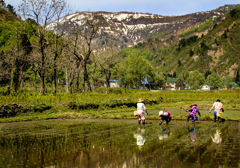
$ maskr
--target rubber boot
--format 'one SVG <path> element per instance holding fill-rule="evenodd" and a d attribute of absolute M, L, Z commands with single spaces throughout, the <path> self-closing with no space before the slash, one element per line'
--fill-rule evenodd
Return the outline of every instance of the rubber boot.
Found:
<path fill-rule="evenodd" d="M 138 120 L 138 124 L 142 123 L 140 122 L 142 121 Z"/>

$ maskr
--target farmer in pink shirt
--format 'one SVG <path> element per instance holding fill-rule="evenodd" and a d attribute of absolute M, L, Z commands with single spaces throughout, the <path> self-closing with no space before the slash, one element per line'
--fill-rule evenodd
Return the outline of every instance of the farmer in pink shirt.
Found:
<path fill-rule="evenodd" d="M 216 122 L 217 114 L 217 112 L 222 112 L 220 111 L 224 112 L 222 102 L 221 104 L 220 99 L 217 99 L 217 100 L 213 105 L 209 112 L 211 113 L 211 112 L 214 108 L 214 122 Z M 222 118 L 218 118 L 219 122 L 221 119 Z"/>
<path fill-rule="evenodd" d="M 142 119 L 142 124 L 144 125 L 145 123 L 145 116 L 144 112 L 147 111 L 145 104 L 144 105 L 143 100 L 144 99 L 140 98 L 137 104 L 137 108 L 138 120 L 138 124 L 140 124 Z"/>
<path fill-rule="evenodd" d="M 197 104 L 194 104 L 190 106 L 192 108 L 189 110 L 187 110 L 187 112 L 191 112 L 190 113 L 188 117 L 187 122 L 189 122 L 189 119 L 192 118 L 192 123 L 195 123 L 196 114 L 198 113 L 199 116 L 201 116 L 199 109 L 197 108 Z"/>

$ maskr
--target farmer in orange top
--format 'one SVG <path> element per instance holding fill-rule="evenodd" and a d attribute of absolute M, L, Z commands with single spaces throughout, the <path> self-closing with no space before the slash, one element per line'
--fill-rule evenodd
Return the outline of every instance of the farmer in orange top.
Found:
<path fill-rule="evenodd" d="M 217 114 L 217 113 L 222 111 L 223 112 L 224 112 L 222 102 L 221 104 L 220 99 L 217 99 L 217 100 L 213 105 L 209 112 L 211 113 L 211 112 L 214 108 L 214 122 L 216 122 Z M 220 121 L 221 119 L 222 118 L 217 119 Z"/>

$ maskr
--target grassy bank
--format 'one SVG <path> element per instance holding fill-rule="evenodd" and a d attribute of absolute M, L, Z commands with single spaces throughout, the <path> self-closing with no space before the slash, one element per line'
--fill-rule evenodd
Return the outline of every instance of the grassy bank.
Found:
<path fill-rule="evenodd" d="M 202 113 L 202 117 L 198 118 L 201 120 L 208 120 L 213 118 L 213 114 L 209 114 L 208 112 L 214 102 L 218 99 L 220 99 L 224 106 L 225 111 L 224 116 L 227 120 L 240 120 L 240 91 L 166 91 L 164 90 L 155 92 L 139 90 L 128 90 L 126 91 L 118 89 L 109 94 L 93 92 L 95 93 L 76 93 L 72 94 L 60 93 L 56 95 L 51 94 L 47 94 L 44 96 L 34 93 L 24 93 L 16 95 L 0 95 L 0 105 L 4 106 L 14 103 L 21 106 L 23 108 L 31 108 L 22 112 L 17 112 L 15 117 L 4 117 L 0 118 L 0 122 L 13 122 L 17 121 L 40 120 L 63 118 L 109 118 L 113 119 L 124 118 L 128 119 L 135 118 L 132 113 L 135 109 L 134 105 L 140 97 L 144 99 L 149 99 L 146 103 L 147 108 L 150 113 L 147 117 L 147 119 L 159 119 L 157 114 L 159 110 L 170 110 L 173 114 L 173 119 L 180 119 L 185 120 L 187 116 L 186 110 L 189 109 L 189 106 L 194 103 L 198 104 L 198 107 Z M 47 106 L 49 108 L 43 108 Z M 43 107 L 42 111 L 40 107 Z"/>

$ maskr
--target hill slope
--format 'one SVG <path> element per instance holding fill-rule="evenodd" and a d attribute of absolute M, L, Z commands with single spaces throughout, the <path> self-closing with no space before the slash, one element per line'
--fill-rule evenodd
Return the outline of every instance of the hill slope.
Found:
<path fill-rule="evenodd" d="M 192 71 L 198 69 L 201 73 L 205 73 L 208 71 L 214 71 L 223 76 L 230 76 L 234 77 L 239 69 L 240 57 L 240 37 L 240 6 L 231 11 L 229 16 L 225 18 L 221 23 L 212 25 L 208 30 L 206 34 L 199 37 L 197 34 L 194 36 L 195 33 L 189 32 L 191 33 L 185 32 L 186 36 L 177 36 L 164 41 L 159 41 L 154 39 L 142 44 L 138 44 L 135 48 L 142 49 L 147 49 L 154 53 L 155 57 L 152 63 L 158 70 L 163 72 L 172 74 L 175 72 L 186 72 Z M 179 41 L 176 43 L 177 39 Z"/>

